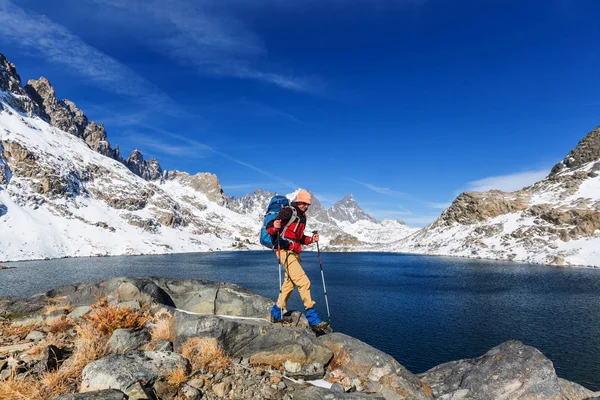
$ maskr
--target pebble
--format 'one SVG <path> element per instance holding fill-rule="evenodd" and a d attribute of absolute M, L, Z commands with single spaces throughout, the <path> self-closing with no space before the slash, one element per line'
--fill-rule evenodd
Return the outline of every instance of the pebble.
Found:
<path fill-rule="evenodd" d="M 214 385 L 212 389 L 216 396 L 220 397 L 218 398 L 223 398 L 228 394 L 231 389 L 231 383 L 229 382 L 222 382 L 215 385 Z"/>
<path fill-rule="evenodd" d="M 27 340 L 36 341 L 43 339 L 46 335 L 42 332 L 37 330 L 33 330 L 35 331 L 30 332 L 26 337 Z"/>

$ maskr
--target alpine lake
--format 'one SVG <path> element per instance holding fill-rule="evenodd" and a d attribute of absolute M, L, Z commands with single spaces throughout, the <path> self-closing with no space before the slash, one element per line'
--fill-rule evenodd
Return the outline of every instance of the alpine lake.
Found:
<path fill-rule="evenodd" d="M 353 336 L 389 354 L 414 373 L 423 372 L 436 365 L 453 360 L 478 357 L 493 347 L 510 339 L 519 340 L 538 349 L 553 362 L 559 376 L 581 384 L 593 390 L 600 389 L 600 270 L 588 268 L 561 268 L 527 264 L 385 253 L 321 253 L 333 330 Z M 70 283 L 101 280 L 119 276 L 159 276 L 208 280 L 236 283 L 274 300 L 279 291 L 278 264 L 273 253 L 266 251 L 200 253 L 152 256 L 132 256 L 66 259 L 4 263 L 16 267 L 0 271 L 0 296 L 28 296 Z M 302 255 L 304 267 L 312 282 L 312 294 L 322 319 L 328 319 L 317 253 L 305 251 Z M 292 295 L 288 309 L 303 310 L 297 290 Z"/>

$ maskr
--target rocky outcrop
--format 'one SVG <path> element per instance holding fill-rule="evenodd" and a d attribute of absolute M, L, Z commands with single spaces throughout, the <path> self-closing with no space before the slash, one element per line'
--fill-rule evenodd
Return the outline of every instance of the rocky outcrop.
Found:
<path fill-rule="evenodd" d="M 53 126 L 77 137 L 83 138 L 83 134 L 88 124 L 88 120 L 81 110 L 78 109 L 73 102 L 67 100 L 59 101 L 56 97 L 55 90 L 46 78 L 42 77 L 37 80 L 29 80 L 24 89 L 29 95 L 40 107 L 40 117 L 46 120 Z"/>
<path fill-rule="evenodd" d="M 448 226 L 456 223 L 468 225 L 483 221 L 500 215 L 524 210 L 527 206 L 526 197 L 519 193 L 509 193 L 496 190 L 486 192 L 465 192 L 459 195 L 453 202 L 449 208 L 445 210 L 438 220 L 433 224 L 433 227 L 442 226 Z"/>
<path fill-rule="evenodd" d="M 85 114 L 70 100 L 58 100 L 56 96 L 55 91 L 50 82 L 46 78 L 42 77 L 37 80 L 29 80 L 25 87 L 25 91 L 29 96 L 39 107 L 39 116 L 47 121 L 53 126 L 77 137 L 81 138 L 87 143 L 90 148 L 99 153 L 118 161 L 123 162 L 118 150 L 113 150 L 110 145 L 107 138 L 107 134 L 103 124 L 97 124 L 94 122 L 89 122 Z"/>
<path fill-rule="evenodd" d="M 4 154 L 4 147 L 2 142 L 0 140 L 0 185 L 8 185 L 10 181 L 10 179 L 12 175 L 8 162 Z"/>
<path fill-rule="evenodd" d="M 164 181 L 175 181 L 185 186 L 187 186 L 205 195 L 206 195 L 207 199 L 220 205 L 225 205 L 227 199 L 216 175 L 209 173 L 198 173 L 193 176 L 185 172 L 181 172 L 176 170 L 164 171 Z"/>
<path fill-rule="evenodd" d="M 352 223 L 362 220 L 368 220 L 366 221 L 376 222 L 376 219 L 365 212 L 357 203 L 352 194 L 348 194 L 341 200 L 335 203 L 328 211 L 329 216 L 339 221 L 346 221 Z"/>
<path fill-rule="evenodd" d="M 557 376 L 552 363 L 538 350 L 517 341 L 509 341 L 495 347 L 479 358 L 455 361 L 437 366 L 421 375 L 421 380 L 431 388 L 435 397 L 447 399 L 459 398 L 464 399 L 531 399 L 538 398 L 560 400 L 579 398 L 581 391 L 565 385 L 566 393 Z M 585 397 L 592 397 L 594 393 L 584 389 Z M 572 393 L 579 393 L 576 398 Z"/>
<path fill-rule="evenodd" d="M 562 172 L 566 169 L 575 169 L 588 163 L 600 160 L 600 126 L 599 126 L 584 137 L 573 150 L 568 153 L 564 160 L 556 164 L 552 169 L 550 176 L 550 178 Z"/>
<path fill-rule="evenodd" d="M 16 70 L 15 65 L 8 61 L 4 55 L 0 52 L 0 98 L 8 102 L 11 106 L 20 111 L 32 115 L 36 114 L 40 111 L 39 106 L 28 97 L 27 94 L 21 85 L 21 79 Z M 13 94 L 15 96 L 2 96 L 3 91 Z M 3 108 L 0 103 L 0 112 Z"/>
<path fill-rule="evenodd" d="M 163 174 L 163 171 L 160 165 L 156 159 L 152 158 L 149 160 L 144 160 L 142 153 L 137 149 L 135 149 L 128 158 L 124 164 L 135 174 L 148 181 L 157 180 L 161 178 Z"/>
<path fill-rule="evenodd" d="M 357 246 L 361 243 L 360 242 L 356 237 L 349 234 L 343 233 L 339 235 L 330 240 L 329 244 L 333 246 Z"/>
<path fill-rule="evenodd" d="M 403 399 L 425 400 L 433 398 L 428 387 L 422 384 L 418 377 L 409 371 L 390 356 L 356 339 L 341 333 L 332 333 L 322 337 L 322 341 L 333 353 L 333 359 L 328 368 L 333 371 L 340 370 L 348 377 L 359 379 L 361 383 L 368 386 L 379 387 L 379 385 Z"/>
<path fill-rule="evenodd" d="M 227 208 L 232 210 L 241 214 L 246 214 L 254 212 L 255 210 L 259 210 L 258 214 L 262 218 L 268 206 L 270 199 L 277 194 L 276 193 L 267 191 L 259 188 L 252 193 L 246 194 L 239 198 L 233 197 L 232 196 L 227 198 Z"/>

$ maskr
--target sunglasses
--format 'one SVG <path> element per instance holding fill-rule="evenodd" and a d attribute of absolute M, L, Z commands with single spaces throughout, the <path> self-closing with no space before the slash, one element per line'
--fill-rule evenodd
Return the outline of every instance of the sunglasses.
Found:
<path fill-rule="evenodd" d="M 299 202 L 296 204 L 301 205 L 311 206 L 310 205 L 310 204 L 303 202 Z"/>

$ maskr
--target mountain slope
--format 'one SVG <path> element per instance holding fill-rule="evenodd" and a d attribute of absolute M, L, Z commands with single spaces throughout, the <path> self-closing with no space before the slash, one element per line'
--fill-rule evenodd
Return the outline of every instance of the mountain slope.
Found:
<path fill-rule="evenodd" d="M 521 261 L 557 265 L 579 265 L 600 266 L 600 126 L 587 135 L 564 159 L 555 166 L 547 177 L 533 185 L 511 193 L 498 191 L 461 193 L 433 224 L 391 246 L 393 251 Z"/>

